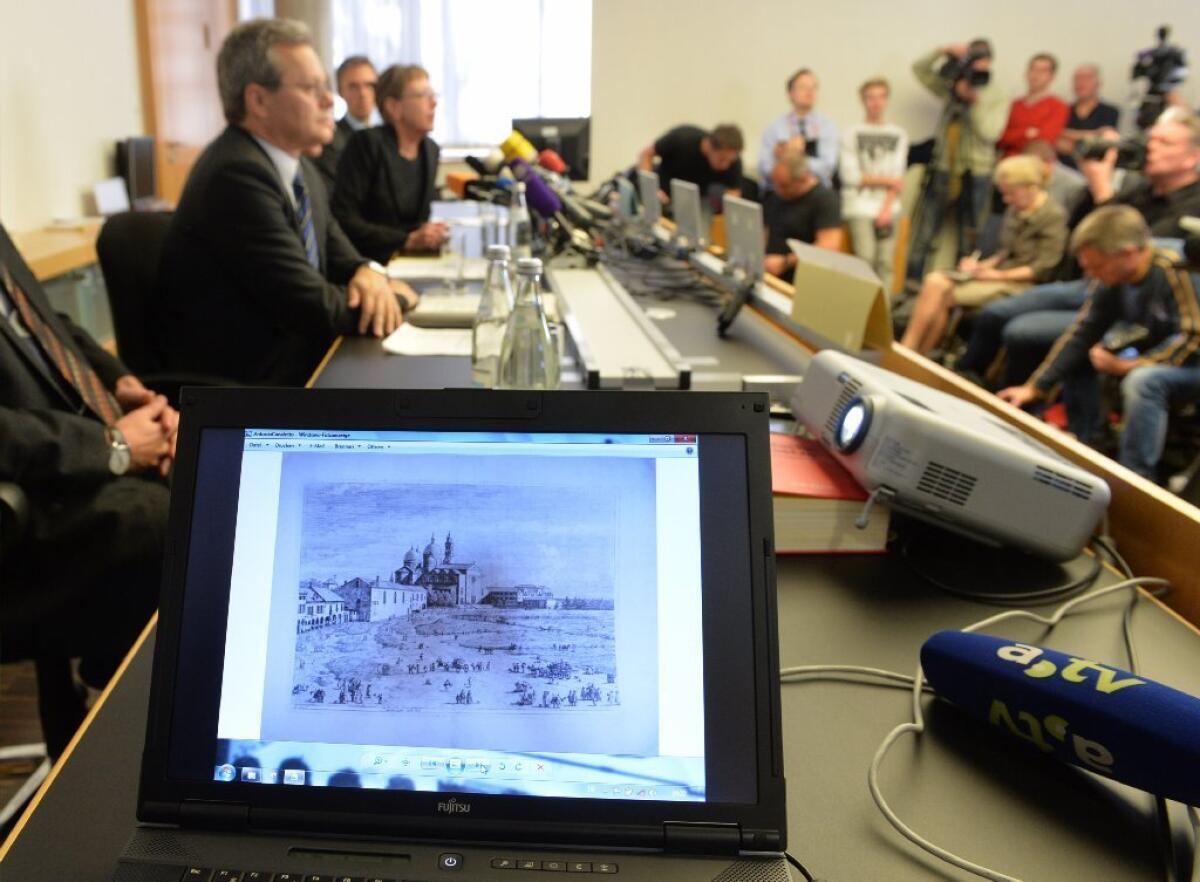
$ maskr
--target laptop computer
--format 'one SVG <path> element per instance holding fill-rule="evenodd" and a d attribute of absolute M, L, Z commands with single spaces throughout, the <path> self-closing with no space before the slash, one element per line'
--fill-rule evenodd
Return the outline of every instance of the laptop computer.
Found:
<path fill-rule="evenodd" d="M 139 826 L 123 853 L 113 880 L 516 882 L 560 872 L 659 882 L 786 882 L 787 869 L 766 396 L 762 394 L 231 389 L 184 389 L 138 809 Z"/>

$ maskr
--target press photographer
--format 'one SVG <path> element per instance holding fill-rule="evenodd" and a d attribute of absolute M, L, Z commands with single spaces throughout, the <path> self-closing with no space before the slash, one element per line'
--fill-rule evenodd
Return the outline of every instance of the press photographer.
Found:
<path fill-rule="evenodd" d="M 1130 144 L 1111 144 L 1098 160 L 1094 151 L 1080 161 L 1080 170 L 1087 180 L 1090 198 L 1084 198 L 1080 213 L 1085 214 L 1093 208 L 1113 202 L 1129 205 L 1137 209 L 1149 223 L 1154 237 L 1184 238 L 1178 222 L 1182 216 L 1200 214 L 1200 119 L 1185 108 L 1173 107 L 1165 111 L 1147 132 L 1144 151 L 1140 157 Z M 1118 192 L 1114 185 L 1115 172 L 1118 166 L 1126 168 L 1139 159 L 1138 173 L 1129 174 Z"/>
<path fill-rule="evenodd" d="M 988 206 L 991 177 L 995 163 L 995 143 L 1007 122 L 1009 97 L 991 81 L 992 47 L 987 39 L 976 39 L 967 44 L 955 44 L 935 49 L 915 62 L 912 69 L 919 82 L 945 103 L 935 135 L 933 153 L 923 181 L 919 200 L 914 209 L 913 231 L 906 277 L 915 286 L 923 276 L 926 257 L 940 230 L 947 210 L 953 208 L 959 226 L 958 258 L 974 250 L 976 234 Z"/>

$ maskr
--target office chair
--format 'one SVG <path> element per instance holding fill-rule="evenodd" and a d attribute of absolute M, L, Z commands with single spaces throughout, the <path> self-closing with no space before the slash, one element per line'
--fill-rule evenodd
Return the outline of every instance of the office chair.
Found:
<path fill-rule="evenodd" d="M 184 385 L 230 385 L 232 381 L 211 375 L 166 370 L 154 345 L 154 319 L 152 313 L 157 284 L 158 268 L 172 213 L 131 211 L 114 214 L 105 221 L 96 243 L 99 260 L 109 298 L 118 352 L 123 362 L 150 388 L 167 396 L 173 405 L 177 405 L 179 388 Z"/>

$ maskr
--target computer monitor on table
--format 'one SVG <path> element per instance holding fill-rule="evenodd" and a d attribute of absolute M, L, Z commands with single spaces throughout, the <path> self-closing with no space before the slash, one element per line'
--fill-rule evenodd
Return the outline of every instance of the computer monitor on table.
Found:
<path fill-rule="evenodd" d="M 549 149 L 558 153 L 568 167 L 568 177 L 572 180 L 587 180 L 590 166 L 590 117 L 577 118 L 537 118 L 513 119 L 512 127 L 526 137 L 538 151 Z"/>
<path fill-rule="evenodd" d="M 762 206 L 758 203 L 725 194 L 724 209 L 727 245 L 727 261 L 746 276 L 746 281 L 756 281 L 762 278 L 765 252 Z"/>
<path fill-rule="evenodd" d="M 694 183 L 675 178 L 671 180 L 671 201 L 673 216 L 676 226 L 676 235 L 679 242 L 688 249 L 704 248 L 707 244 L 706 226 L 702 209 L 700 188 Z"/>
<path fill-rule="evenodd" d="M 762 280 L 765 249 L 763 226 L 762 206 L 758 203 L 732 196 L 726 193 L 723 200 L 727 246 L 726 258 L 734 283 L 734 293 L 718 318 L 718 334 L 724 336 L 757 284 Z"/>
<path fill-rule="evenodd" d="M 645 226 L 652 228 L 658 224 L 662 217 L 662 205 L 658 196 L 660 185 L 657 173 L 638 169 L 637 173 L 638 193 L 642 206 L 642 220 Z"/>

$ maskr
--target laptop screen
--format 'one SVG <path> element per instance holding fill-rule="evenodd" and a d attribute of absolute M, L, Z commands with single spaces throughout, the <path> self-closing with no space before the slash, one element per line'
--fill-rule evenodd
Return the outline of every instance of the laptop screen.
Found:
<path fill-rule="evenodd" d="M 710 681 L 715 659 L 706 658 L 704 579 L 747 567 L 747 547 L 705 552 L 703 513 L 744 532 L 746 500 L 713 476 L 732 470 L 734 485 L 745 484 L 744 438 L 723 435 L 452 432 L 209 428 L 201 434 L 185 622 L 224 617 L 222 649 L 196 649 L 219 667 L 219 676 L 201 677 L 185 631 L 178 689 L 196 685 L 198 705 L 176 712 L 174 768 L 186 776 L 201 772 L 213 783 L 666 802 L 754 802 L 754 731 L 710 718 L 720 685 Z M 723 710 L 753 715 L 752 698 L 731 691 L 720 699 Z M 228 586 L 227 607 L 213 604 L 205 586 Z M 217 713 L 203 713 L 205 689 Z"/>

